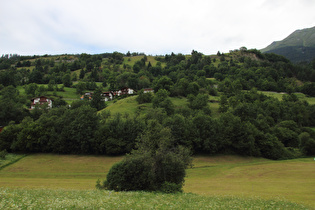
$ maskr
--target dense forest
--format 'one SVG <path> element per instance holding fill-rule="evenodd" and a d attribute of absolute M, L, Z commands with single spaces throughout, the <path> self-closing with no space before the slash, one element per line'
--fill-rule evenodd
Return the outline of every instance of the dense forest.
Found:
<path fill-rule="evenodd" d="M 309 63 L 294 64 L 285 58 L 275 54 L 264 54 L 255 49 L 249 50 L 243 47 L 238 50 L 208 56 L 193 50 L 190 55 L 172 54 L 153 56 L 154 60 L 149 60 L 147 55 L 140 53 L 129 53 L 123 54 L 118 52 L 93 55 L 86 54 L 55 56 L 46 55 L 40 56 L 3 55 L 0 60 L 0 125 L 6 127 L 0 134 L 0 151 L 31 153 L 36 152 L 75 154 L 96 154 L 119 155 L 131 152 L 143 134 L 150 132 L 153 123 L 161 130 L 169 128 L 173 144 L 184 146 L 196 154 L 236 154 L 274 159 L 285 159 L 315 154 L 315 106 L 297 97 L 296 92 L 301 92 L 310 97 L 315 97 L 315 59 Z M 114 90 L 127 87 L 137 90 L 137 103 L 142 104 L 153 104 L 150 108 L 140 110 L 134 115 L 113 114 L 103 110 L 107 104 L 99 97 L 103 90 Z M 61 98 L 54 95 L 53 109 L 40 108 L 29 110 L 29 100 L 33 97 L 42 95 L 48 91 L 61 92 L 66 87 L 75 88 L 78 95 L 88 91 L 94 91 L 93 98 L 73 101 L 70 106 Z M 209 100 L 209 96 L 217 96 L 219 105 L 219 115 L 215 115 L 211 108 L 213 101 Z M 259 91 L 285 92 L 281 100 L 265 95 Z M 184 106 L 176 106 L 171 102 L 174 97 L 188 99 Z M 142 88 L 154 88 L 154 93 L 144 93 Z M 19 91 L 19 87 L 23 87 L 23 94 Z M 132 60 L 136 56 L 139 60 Z"/>

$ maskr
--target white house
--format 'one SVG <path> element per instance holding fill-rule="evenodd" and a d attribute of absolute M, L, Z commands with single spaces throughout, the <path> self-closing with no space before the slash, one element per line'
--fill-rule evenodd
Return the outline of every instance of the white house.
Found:
<path fill-rule="evenodd" d="M 49 108 L 52 108 L 52 99 L 50 99 L 44 96 L 42 96 L 35 98 L 31 99 L 31 109 L 33 109 L 37 106 L 35 105 L 40 105 L 47 104 L 48 109 Z"/>
<path fill-rule="evenodd" d="M 127 94 L 128 95 L 136 93 L 135 92 L 133 89 L 125 87 L 126 88 L 123 88 L 119 91 L 121 91 L 121 95 L 126 95 Z"/>
<path fill-rule="evenodd" d="M 111 92 L 113 96 L 129 95 L 134 94 L 135 94 L 136 91 L 130 88 L 125 87 L 119 90 L 113 91 L 111 91 Z"/>
<path fill-rule="evenodd" d="M 113 93 L 109 91 L 110 92 L 103 92 L 103 94 L 102 94 L 104 98 L 105 101 L 109 101 L 113 99 Z"/>

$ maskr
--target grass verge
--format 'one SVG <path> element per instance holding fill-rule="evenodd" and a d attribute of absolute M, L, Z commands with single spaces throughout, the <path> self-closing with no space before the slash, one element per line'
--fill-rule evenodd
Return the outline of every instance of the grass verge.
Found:
<path fill-rule="evenodd" d="M 226 196 L 217 196 L 207 197 L 189 193 L 177 194 L 148 193 L 146 192 L 119 192 L 91 190 L 82 191 L 74 190 L 53 190 L 39 189 L 35 190 L 13 189 L 2 188 L 0 191 L 0 208 L 3 209 L 103 209 L 101 208 L 110 209 L 254 209 L 307 209 L 307 207 L 302 205 L 280 200 L 270 200 L 242 198 Z"/>

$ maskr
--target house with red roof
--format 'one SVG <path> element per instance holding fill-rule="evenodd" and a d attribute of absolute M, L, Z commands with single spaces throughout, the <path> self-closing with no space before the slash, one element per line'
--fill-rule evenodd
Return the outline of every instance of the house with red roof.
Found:
<path fill-rule="evenodd" d="M 48 109 L 49 108 L 52 108 L 52 104 L 53 100 L 45 96 L 42 96 L 38 97 L 31 99 L 31 105 L 30 109 L 33 110 L 31 109 L 35 109 L 36 106 L 40 106 L 46 104 L 47 104 Z"/>

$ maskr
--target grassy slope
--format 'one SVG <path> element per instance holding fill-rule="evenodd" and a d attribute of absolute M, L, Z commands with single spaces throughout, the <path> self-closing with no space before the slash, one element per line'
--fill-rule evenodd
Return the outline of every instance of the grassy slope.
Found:
<path fill-rule="evenodd" d="M 136 100 L 135 100 L 137 96 L 132 96 L 116 101 L 118 102 L 112 103 L 114 102 L 107 102 L 108 104 L 108 106 L 100 112 L 106 111 L 110 111 L 111 114 L 114 115 L 118 113 L 124 114 L 128 114 L 132 116 L 135 114 L 138 109 L 139 106 Z M 146 105 L 142 105 L 142 107 L 144 106 Z"/>
<path fill-rule="evenodd" d="M 235 156 L 197 156 L 194 160 L 194 167 L 186 171 L 188 175 L 184 189 L 185 192 L 190 192 L 199 194 L 214 198 L 215 197 L 222 199 L 226 196 L 239 197 L 248 201 L 249 198 L 269 199 L 284 200 L 301 203 L 315 207 L 315 198 L 314 194 L 315 184 L 315 171 L 313 158 L 308 158 L 283 161 L 273 161 L 260 158 L 246 158 Z M 27 156 L 18 162 L 5 168 L 0 171 L 0 187 L 31 189 L 39 189 L 43 188 L 48 189 L 91 190 L 95 189 L 95 184 L 97 179 L 103 179 L 110 168 L 115 162 L 119 161 L 123 157 L 86 156 L 68 155 L 35 154 Z M 85 190 L 80 193 L 87 193 Z M 170 202 L 176 202 L 175 198 L 174 200 Z"/>
<path fill-rule="evenodd" d="M 139 61 L 145 56 L 141 55 L 140 55 L 138 56 L 124 57 L 124 59 L 123 64 L 130 65 L 131 67 L 136 63 L 134 62 Z M 155 56 L 147 56 L 146 66 L 150 62 L 152 66 L 156 66 L 156 65 L 158 61 L 156 59 L 155 61 Z M 161 64 L 163 68 L 166 64 L 165 63 L 161 63 Z M 121 66 L 123 66 L 122 64 Z"/>
<path fill-rule="evenodd" d="M 114 103 L 112 102 L 107 102 L 108 106 L 108 107 L 101 111 L 109 111 L 113 115 L 117 113 L 126 114 L 128 114 L 132 116 L 136 114 L 139 110 L 144 110 L 147 108 L 152 108 L 152 104 L 151 103 L 139 105 L 136 101 L 136 96 L 132 96 L 118 101 Z M 172 97 L 171 100 L 175 106 L 175 107 L 179 107 L 186 106 L 188 103 L 186 98 L 182 97 L 176 98 L 178 97 Z M 215 117 L 219 117 L 220 113 L 219 112 L 219 105 L 218 101 L 213 103 L 209 103 L 210 108 L 212 111 L 212 116 Z M 304 94 L 300 93 L 296 93 L 299 99 L 302 100 L 306 100 L 310 105 L 315 104 L 315 97 L 306 97 Z M 276 98 L 280 100 L 282 100 L 283 93 L 280 93 L 264 91 L 258 91 L 263 93 L 268 96 Z M 212 100 L 219 101 L 219 97 L 217 96 L 209 96 L 209 100 Z"/>
<path fill-rule="evenodd" d="M 109 106 L 99 112 L 109 111 L 112 115 L 118 114 L 116 113 L 124 114 L 122 115 L 127 114 L 131 116 L 133 116 L 138 112 L 140 112 L 149 108 L 152 108 L 152 103 L 138 104 L 136 100 L 136 96 L 132 96 L 118 101 L 114 103 L 112 102 L 107 102 L 108 105 Z M 184 97 L 172 97 L 170 98 L 176 109 L 177 108 L 187 106 L 188 102 L 186 98 Z M 218 110 L 219 108 L 219 103 L 209 103 L 209 106 L 212 111 L 212 116 L 217 118 L 220 114 Z M 219 98 L 210 96 L 209 99 L 218 100 L 218 99 Z"/>
<path fill-rule="evenodd" d="M 220 156 L 218 157 L 199 157 L 195 158 L 195 165 L 193 169 L 188 169 L 188 177 L 186 183 L 185 190 L 194 192 L 199 194 L 210 195 L 225 195 L 242 196 L 246 197 L 251 196 L 258 196 L 262 198 L 269 199 L 276 198 L 285 199 L 296 202 L 302 202 L 315 207 L 315 196 L 314 192 L 315 186 L 315 171 L 313 158 L 307 158 L 282 161 L 273 161 L 260 158 L 244 158 L 232 156 Z"/>
<path fill-rule="evenodd" d="M 136 102 L 136 97 L 138 96 L 131 96 L 126 98 L 116 101 L 118 102 L 112 103 L 113 102 L 108 102 L 108 107 L 107 107 L 103 110 L 100 112 L 106 111 L 110 111 L 111 114 L 114 115 L 118 113 L 124 114 L 128 114 L 132 116 L 136 114 L 139 111 L 144 110 L 148 108 L 152 108 L 152 103 L 138 104 L 137 100 Z M 185 98 L 170 98 L 176 108 L 177 107 L 185 106 L 187 103 L 187 99 Z"/>

